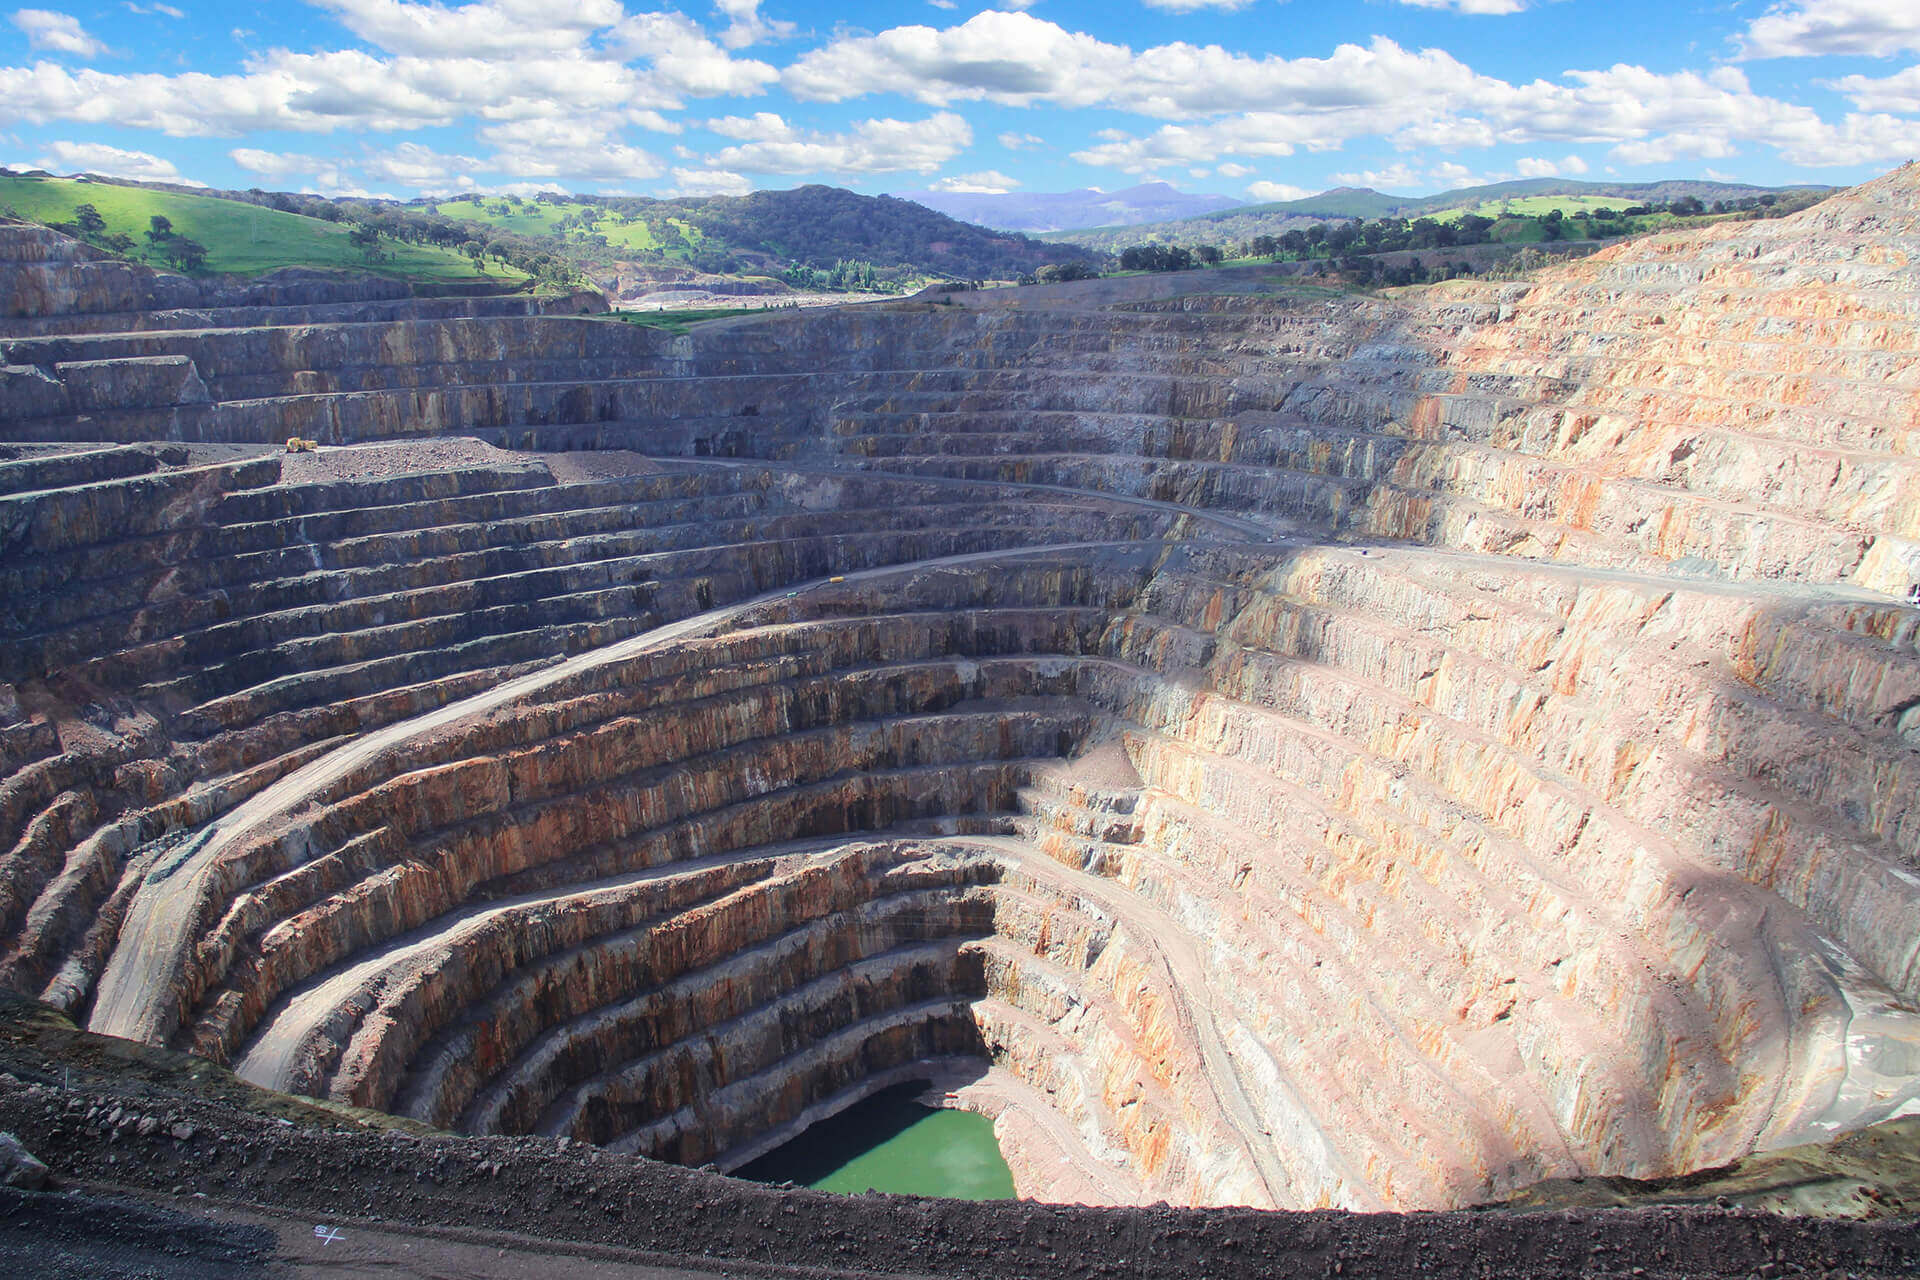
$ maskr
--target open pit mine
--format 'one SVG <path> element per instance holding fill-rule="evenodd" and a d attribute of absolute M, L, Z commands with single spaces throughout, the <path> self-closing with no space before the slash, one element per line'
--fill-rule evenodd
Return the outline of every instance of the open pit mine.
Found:
<path fill-rule="evenodd" d="M 1380 298 L 1292 286 L 1249 269 L 1011 289 L 703 324 L 684 337 L 618 322 L 596 297 L 411 298 L 403 287 L 293 274 L 218 288 L 151 274 L 26 223 L 0 229 L 0 985 L 61 1009 L 86 1028 L 227 1063 L 244 1080 L 473 1134 L 549 1135 L 676 1164 L 734 1169 L 884 1086 L 929 1079 L 994 1122 L 1022 1198 L 1087 1204 L 1437 1210 L 1498 1200 L 1546 1178 L 1674 1175 L 1920 1112 L 1920 493 L 1920 168 L 1908 167 L 1796 215 L 1643 238 L 1516 283 L 1461 282 Z"/>

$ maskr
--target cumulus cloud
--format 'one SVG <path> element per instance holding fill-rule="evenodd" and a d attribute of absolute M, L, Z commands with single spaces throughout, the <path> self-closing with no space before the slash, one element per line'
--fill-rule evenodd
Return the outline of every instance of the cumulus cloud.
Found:
<path fill-rule="evenodd" d="M 1003 194 L 1020 185 L 1018 180 L 998 171 L 987 170 L 940 179 L 932 184 L 930 189 L 937 192 L 980 194 Z"/>
<path fill-rule="evenodd" d="M 672 129 L 658 112 L 681 108 L 687 97 L 755 93 L 776 74 L 763 64 L 733 60 L 678 15 L 643 15 L 618 31 L 622 55 L 587 49 L 533 52 L 510 58 L 386 56 L 354 49 L 302 54 L 278 49 L 248 61 L 242 74 L 111 74 L 88 68 L 73 71 L 44 60 L 31 67 L 0 67 L 0 98 L 17 117 L 33 123 L 66 120 L 153 129 L 176 136 L 230 136 L 262 129 L 324 133 L 343 129 L 391 132 L 449 125 L 459 120 L 563 119 L 611 111 L 642 127 Z M 621 57 L 662 60 L 672 70 L 632 66 Z"/>
<path fill-rule="evenodd" d="M 427 128 L 472 127 L 480 141 L 446 157 L 417 142 L 362 153 L 363 161 L 318 160 L 341 186 L 363 180 L 411 185 L 477 182 L 476 174 L 609 182 L 664 176 L 663 162 L 637 143 L 638 132 L 679 133 L 675 114 L 696 98 L 756 96 L 777 83 L 802 100 L 839 102 L 871 94 L 899 93 L 935 110 L 925 121 L 873 119 L 815 132 L 774 113 L 724 116 L 721 131 L 734 145 L 679 155 L 689 185 L 770 173 L 868 174 L 942 171 L 973 142 L 971 128 L 952 108 L 966 102 L 1097 110 L 1148 117 L 1129 129 L 1103 129 L 1073 154 L 1079 162 L 1131 173 L 1210 171 L 1238 183 L 1276 159 L 1377 138 L 1407 156 L 1406 173 L 1431 181 L 1433 156 L 1498 146 L 1528 149 L 1513 167 L 1528 177 L 1584 172 L 1578 157 L 1550 158 L 1571 145 L 1600 147 L 1626 166 L 1718 158 L 1765 146 L 1795 165 L 1851 165 L 1905 158 L 1919 149 L 1920 67 L 1882 78 L 1854 75 L 1827 83 L 1856 108 L 1839 119 L 1753 89 L 1738 67 L 1660 73 L 1625 64 L 1518 83 L 1480 74 L 1443 49 L 1408 49 L 1385 37 L 1338 46 L 1320 56 L 1255 55 L 1186 41 L 1136 49 L 1024 13 L 1025 3 L 988 8 L 955 25 L 837 32 L 781 70 L 739 50 L 792 34 L 793 25 L 761 13 L 773 0 L 707 0 L 698 23 L 677 8 L 630 13 L 622 0 L 312 0 L 356 38 L 343 48 L 257 53 L 232 74 L 112 74 L 51 59 L 0 68 L 0 106 L 9 121 L 113 125 L 181 136 L 236 136 L 257 132 L 386 135 Z M 1920 48 L 1920 3 L 1910 0 L 1785 0 L 1745 25 L 1744 56 Z M 11 17 L 36 48 L 55 55 L 100 48 L 74 17 L 30 8 Z M 1462 13 L 1511 12 L 1542 0 L 1399 0 Z M 1171 11 L 1242 8 L 1241 0 L 1147 0 Z M 1042 134 L 1007 130 L 997 140 L 1009 152 L 1045 146 Z M 118 0 L 129 12 L 178 13 L 155 0 Z"/>
<path fill-rule="evenodd" d="M 271 152 L 254 148 L 233 148 L 227 154 L 238 167 L 248 172 L 267 177 L 278 178 L 297 173 L 312 173 L 332 162 L 311 155 Z"/>
<path fill-rule="evenodd" d="M 741 196 L 751 193 L 754 184 L 743 174 L 721 169 L 676 167 L 671 172 L 675 183 L 670 193 L 675 196 Z"/>
<path fill-rule="evenodd" d="M 1568 71 L 1565 84 L 1539 80 L 1522 85 L 1473 76 L 1475 100 L 1464 103 L 1452 88 L 1408 84 L 1402 97 L 1386 102 L 1369 102 L 1358 85 L 1349 87 L 1349 101 L 1323 100 L 1318 109 L 1255 112 L 1192 124 L 1167 125 L 1142 137 L 1112 131 L 1097 135 L 1098 144 L 1073 154 L 1084 163 L 1140 172 L 1234 156 L 1257 158 L 1291 155 L 1296 149 L 1330 150 L 1357 136 L 1386 135 L 1401 147 L 1442 144 L 1598 143 L 1626 148 L 1617 154 L 1629 163 L 1657 163 L 1663 157 L 1732 155 L 1743 142 L 1770 146 L 1793 164 L 1836 167 L 1905 158 L 1920 150 L 1920 123 L 1884 113 L 1850 115 L 1829 123 L 1808 107 L 1755 93 L 1739 68 L 1663 73 L 1618 64 L 1604 70 Z"/>
<path fill-rule="evenodd" d="M 1344 43 L 1326 58 L 1253 57 L 1212 45 L 1171 44 L 1135 51 L 1028 15 L 988 11 L 945 31 L 922 26 L 899 27 L 870 36 L 845 36 L 803 56 L 781 74 L 784 87 L 804 100 L 840 101 L 870 93 L 897 93 L 935 106 L 976 99 L 1023 107 L 1041 103 L 1073 107 L 1107 107 L 1168 119 L 1185 119 L 1238 110 L 1289 110 L 1320 114 L 1370 107 L 1407 123 L 1421 117 L 1423 108 L 1394 109 L 1401 97 L 1469 102 L 1485 80 L 1443 50 L 1410 51 L 1381 36 L 1365 46 Z"/>
<path fill-rule="evenodd" d="M 681 13 L 626 14 L 619 0 L 491 0 L 451 7 L 386 0 L 318 0 L 374 49 L 350 48 L 301 53 L 278 49 L 250 58 L 239 74 L 115 74 L 43 61 L 31 66 L 0 67 L 0 98 L 12 116 L 33 123 L 65 120 L 152 129 L 176 136 L 229 136 L 260 130 L 326 133 L 338 130 L 392 132 L 449 125 L 464 119 L 492 122 L 616 113 L 630 124 L 663 131 L 675 129 L 660 112 L 681 109 L 688 98 L 758 94 L 778 76 L 768 64 L 734 57 Z M 91 39 L 70 18 L 25 9 L 13 17 L 42 47 L 61 48 Z"/>
<path fill-rule="evenodd" d="M 556 188 L 552 183 L 522 182 L 483 182 L 473 174 L 489 165 L 478 157 L 438 152 L 423 144 L 407 141 L 383 150 L 371 151 L 356 159 L 240 147 L 230 150 L 227 155 L 240 169 L 282 183 L 297 174 L 310 177 L 309 186 L 327 193 L 347 195 L 365 191 L 364 182 L 367 178 L 402 184 L 428 194 L 516 194 L 525 196 Z"/>
<path fill-rule="evenodd" d="M 499 149 L 484 163 L 487 169 L 528 178 L 562 178 L 596 182 L 651 179 L 664 172 L 657 157 L 620 139 L 613 130 L 613 121 L 605 116 L 567 119 L 527 119 L 481 128 L 480 138 Z"/>
<path fill-rule="evenodd" d="M 60 12 L 36 9 L 20 9 L 10 16 L 12 24 L 25 34 L 31 48 L 84 57 L 96 56 L 107 52 L 107 46 L 87 33 L 76 18 Z"/>
<path fill-rule="evenodd" d="M 1869 112 L 1920 113 L 1920 64 L 1886 78 L 1871 78 L 1855 74 L 1837 80 L 1820 82 L 1823 86 L 1841 93 L 1849 98 L 1858 109 Z"/>
<path fill-rule="evenodd" d="M 1741 57 L 1751 59 L 1840 55 L 1888 56 L 1904 50 L 1920 52 L 1920 7 L 1911 0 L 1797 0 L 1777 4 L 1752 21 L 1735 42 Z"/>
<path fill-rule="evenodd" d="M 1683 131 L 1660 135 L 1649 139 L 1624 142 L 1615 146 L 1609 154 L 1621 163 L 1634 166 L 1665 165 L 1682 158 L 1724 158 L 1739 154 L 1731 140 L 1717 134 Z"/>
<path fill-rule="evenodd" d="M 795 24 L 789 21 L 768 19 L 759 13 L 760 0 L 715 0 L 715 9 L 728 20 L 728 25 L 719 38 L 720 43 L 728 49 L 739 49 L 770 40 L 784 39 L 793 35 L 796 29 Z"/>
<path fill-rule="evenodd" d="M 708 160 L 715 167 L 751 173 L 799 174 L 803 173 L 870 174 L 906 171 L 929 173 L 942 167 L 973 142 L 971 128 L 961 116 L 950 112 L 937 113 L 923 121 L 875 119 L 856 122 L 850 130 L 838 133 L 808 131 L 796 128 L 776 113 L 761 112 L 749 117 L 728 117 L 707 121 L 707 128 L 721 136 L 741 140 L 739 145 L 724 148 Z"/>
<path fill-rule="evenodd" d="M 1754 92 L 1737 68 L 1659 73 L 1631 65 L 1567 72 L 1561 80 L 1515 84 L 1476 73 L 1443 49 L 1409 50 L 1384 37 L 1338 47 L 1326 57 L 1255 57 L 1212 46 L 1177 43 L 1137 51 L 1024 14 L 986 11 L 955 27 L 902 26 L 870 35 L 844 35 L 801 57 L 781 74 L 784 87 L 804 100 L 841 101 L 868 93 L 896 93 L 938 106 L 967 101 L 1121 110 L 1176 121 L 1144 136 L 1107 131 L 1073 155 L 1079 162 L 1136 173 L 1215 162 L 1222 156 L 1257 159 L 1338 148 L 1351 138 L 1382 135 L 1403 149 L 1484 147 L 1535 142 L 1581 142 L 1699 154 L 1702 138 L 1718 138 L 1725 149 L 1750 140 L 1774 147 L 1795 163 L 1850 164 L 1905 156 L 1902 128 L 1864 115 L 1826 123 L 1810 108 Z"/>
<path fill-rule="evenodd" d="M 48 145 L 39 165 L 43 169 L 60 173 L 89 173 L 141 181 L 164 182 L 189 186 L 206 185 L 184 178 L 172 162 L 146 152 L 123 149 L 103 144 L 67 141 L 56 141 Z"/>
<path fill-rule="evenodd" d="M 128 11 L 138 15 L 151 16 L 157 15 L 177 19 L 183 19 L 187 16 L 184 11 L 169 4 L 159 3 L 143 6 L 130 0 L 122 0 L 122 7 Z"/>
<path fill-rule="evenodd" d="M 1579 156 L 1570 154 L 1558 160 L 1541 157 L 1523 157 L 1516 161 L 1515 169 L 1521 178 L 1539 178 L 1583 174 L 1589 171 L 1589 164 Z"/>
<path fill-rule="evenodd" d="M 1208 8 L 1213 8 L 1230 11 L 1240 10 L 1250 4 L 1254 0 L 1141 0 L 1149 7 L 1179 13 L 1190 12 Z"/>
<path fill-rule="evenodd" d="M 482 167 L 483 161 L 476 157 L 441 153 L 418 142 L 402 142 L 387 150 L 370 154 L 357 167 L 372 177 L 426 190 L 447 188 L 449 184 L 469 188 L 475 185 L 471 172 Z"/>
<path fill-rule="evenodd" d="M 1449 10 L 1466 15 L 1506 15 L 1521 12 L 1530 7 L 1530 0 L 1397 0 L 1401 4 L 1421 8 Z"/>
<path fill-rule="evenodd" d="M 467 57 L 576 49 L 594 32 L 614 25 L 625 15 L 620 0 L 485 0 L 451 7 L 394 0 L 309 0 L 336 15 L 349 30 L 369 44 L 390 53 L 429 57 Z"/>
<path fill-rule="evenodd" d="M 651 63 L 656 80 L 674 94 L 695 97 L 748 95 L 760 93 L 780 75 L 771 65 L 755 60 L 734 58 L 691 20 L 675 12 L 635 14 L 619 23 L 609 34 L 607 48 L 620 58 L 641 58 Z"/>
<path fill-rule="evenodd" d="M 1382 169 L 1343 172 L 1332 175 L 1334 182 L 1346 186 L 1376 188 L 1394 188 L 1407 189 L 1423 185 L 1423 178 L 1406 163 L 1397 163 Z"/>
<path fill-rule="evenodd" d="M 1294 185 L 1263 180 L 1252 183 L 1246 189 L 1246 194 L 1256 202 L 1267 203 L 1290 201 L 1300 199 L 1312 194 L 1308 189 Z"/>

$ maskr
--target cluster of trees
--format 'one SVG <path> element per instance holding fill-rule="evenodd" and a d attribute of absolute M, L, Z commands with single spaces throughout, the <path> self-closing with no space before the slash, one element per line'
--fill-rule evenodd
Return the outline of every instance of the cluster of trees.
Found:
<path fill-rule="evenodd" d="M 848 291 L 875 292 L 895 283 L 883 270 L 866 260 L 841 260 L 824 269 L 798 264 L 782 272 L 780 278 L 796 288 L 817 291 Z"/>
<path fill-rule="evenodd" d="M 1683 219 L 1743 213 L 1752 218 L 1778 217 L 1808 207 L 1826 194 L 1812 191 L 1758 196 L 1709 204 L 1689 195 L 1662 203 L 1647 203 L 1616 209 L 1606 206 L 1569 213 L 1557 208 L 1538 214 L 1504 213 L 1497 218 L 1470 213 L 1452 219 L 1391 217 L 1316 224 L 1274 235 L 1259 235 L 1236 247 L 1235 256 L 1298 261 L 1410 250 L 1436 250 L 1501 241 L 1545 241 L 1607 239 L 1635 233 L 1666 217 Z"/>
<path fill-rule="evenodd" d="M 1219 246 L 1203 244 L 1190 248 L 1170 245 L 1145 244 L 1128 247 L 1121 252 L 1118 261 L 1121 270 L 1161 272 L 1190 270 L 1198 267 L 1215 265 L 1223 260 L 1224 254 Z"/>
<path fill-rule="evenodd" d="M 189 238 L 177 235 L 167 217 L 157 214 L 150 217 L 148 230 L 144 233 L 146 238 L 163 259 L 181 271 L 192 271 L 204 268 L 208 254 L 205 246 Z"/>
<path fill-rule="evenodd" d="M 1468 213 L 1453 221 L 1388 217 L 1365 222 L 1317 223 L 1307 227 L 1291 229 L 1280 235 L 1260 235 L 1237 247 L 1235 256 L 1276 260 L 1302 260 L 1410 250 L 1440 249 L 1486 243 L 1495 239 L 1496 219 Z"/>
<path fill-rule="evenodd" d="M 1389 264 L 1377 258 L 1363 255 L 1349 255 L 1338 260 L 1339 268 L 1349 282 L 1359 287 L 1396 287 L 1434 282 L 1475 275 L 1476 271 L 1472 264 L 1463 260 L 1455 260 L 1426 265 L 1419 256 L 1410 257 L 1405 263 Z M 1546 260 L 1539 250 L 1524 250 L 1542 261 Z"/>
<path fill-rule="evenodd" d="M 174 232 L 170 219 L 162 215 L 153 215 L 144 234 L 147 245 L 144 255 L 150 259 L 156 258 L 181 271 L 196 271 L 204 269 L 209 251 L 204 245 Z M 51 224 L 53 229 L 83 240 L 118 256 L 132 259 L 139 244 L 133 236 L 124 232 L 109 232 L 106 220 L 94 204 L 89 202 L 76 205 L 73 221 Z"/>
<path fill-rule="evenodd" d="M 1158 272 L 1191 270 L 1220 263 L 1224 257 L 1322 263 L 1321 274 L 1337 273 L 1356 286 L 1403 286 L 1474 274 L 1474 267 L 1465 260 L 1442 260 L 1426 266 L 1419 256 L 1393 266 L 1375 261 L 1375 256 L 1405 251 L 1425 252 L 1497 242 L 1586 241 L 1627 235 L 1663 220 L 1742 214 L 1750 218 L 1779 217 L 1817 202 L 1825 193 L 1808 191 L 1708 203 L 1692 196 L 1616 209 L 1605 207 L 1571 213 L 1556 208 L 1537 214 L 1504 213 L 1498 218 L 1469 213 L 1451 219 L 1387 217 L 1316 223 L 1277 234 L 1260 234 L 1225 250 L 1216 245 L 1139 244 L 1123 248 L 1116 259 L 1120 270 Z M 1049 279 L 1085 279 L 1076 265 L 1076 274 L 1055 274 L 1067 268 L 1050 267 L 1022 278 L 1024 284 Z"/>

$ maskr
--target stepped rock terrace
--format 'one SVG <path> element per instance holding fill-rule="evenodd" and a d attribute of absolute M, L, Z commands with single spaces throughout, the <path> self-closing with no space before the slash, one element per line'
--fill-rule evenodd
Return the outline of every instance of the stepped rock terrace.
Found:
<path fill-rule="evenodd" d="M 993 1117 L 1023 1197 L 1092 1203 L 1411 1209 L 1466 1206 L 1578 1173 L 1659 1177 L 1846 1132 L 1920 1107 L 1920 614 L 1904 600 L 1920 574 L 1920 170 L 1907 168 L 1792 217 L 1648 238 L 1525 281 L 1364 298 L 1271 283 L 1256 270 L 1095 282 L 709 323 L 680 338 L 593 315 L 591 299 L 365 297 L 323 280 L 194 300 L 35 227 L 0 225 L 0 597 L 0 981 L 112 1034 L 192 1050 L 255 1081 L 478 1134 L 550 1134 L 682 1164 L 737 1168 L 818 1119 L 901 1080 L 938 1079 Z"/>

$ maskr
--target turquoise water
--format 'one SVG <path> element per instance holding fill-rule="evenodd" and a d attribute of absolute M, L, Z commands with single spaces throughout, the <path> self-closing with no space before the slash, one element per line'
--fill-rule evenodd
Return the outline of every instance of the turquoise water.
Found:
<path fill-rule="evenodd" d="M 866 1190 L 976 1200 L 1014 1198 L 1013 1178 L 994 1140 L 991 1120 L 975 1113 L 926 1108 L 914 1100 L 926 1092 L 926 1083 L 907 1083 L 882 1091 L 806 1131 L 792 1141 L 736 1171 L 737 1176 L 765 1182 L 791 1182 L 824 1191 L 855 1195 Z"/>

